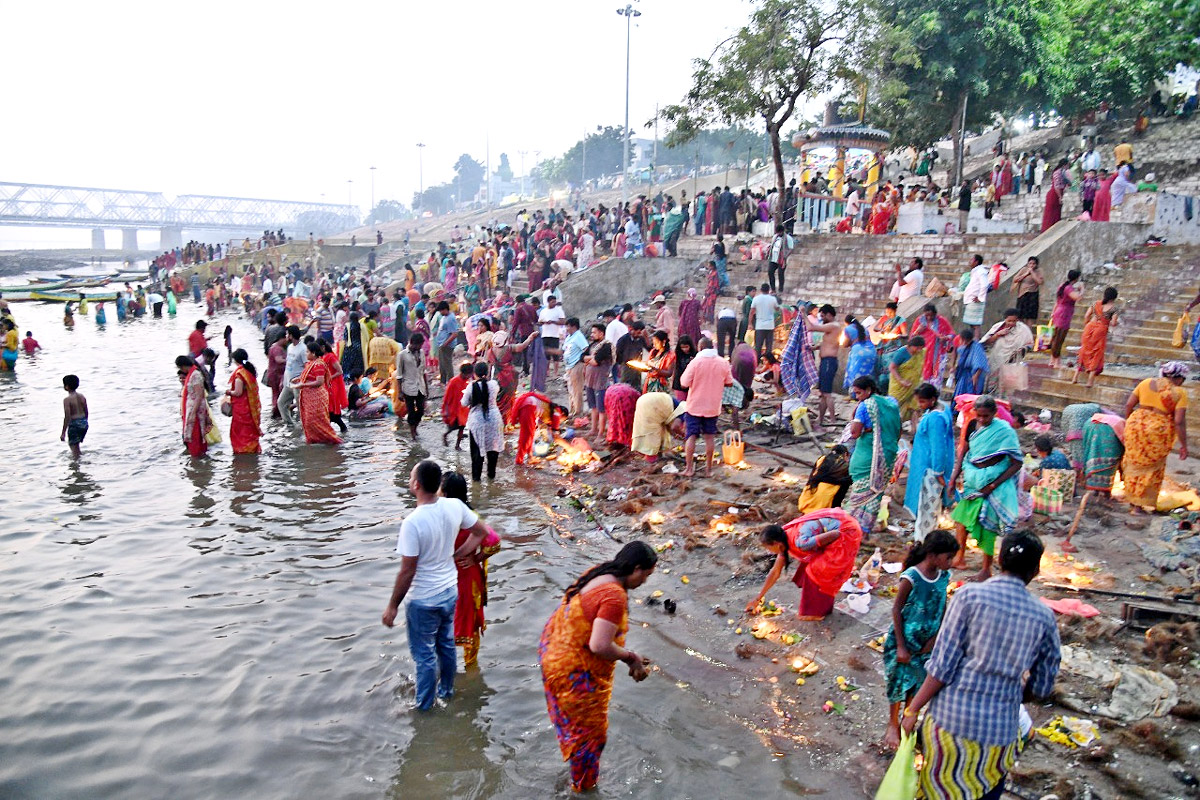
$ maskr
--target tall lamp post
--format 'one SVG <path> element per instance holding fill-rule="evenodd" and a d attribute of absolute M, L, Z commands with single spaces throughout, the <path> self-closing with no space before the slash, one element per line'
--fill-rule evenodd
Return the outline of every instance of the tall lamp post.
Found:
<path fill-rule="evenodd" d="M 617 9 L 617 13 L 625 17 L 627 22 L 627 46 L 625 100 L 625 116 L 623 154 L 623 169 L 621 203 L 623 210 L 627 201 L 628 193 L 627 187 L 629 171 L 630 149 L 629 107 L 630 79 L 631 22 L 633 17 L 641 17 L 641 12 L 633 8 L 632 4 L 628 4 L 622 9 Z"/>
<path fill-rule="evenodd" d="M 423 189 L 423 149 L 427 146 L 423 143 L 417 143 L 416 146 L 418 148 L 419 158 L 419 190 L 418 197 L 421 211 L 424 206 Z"/>

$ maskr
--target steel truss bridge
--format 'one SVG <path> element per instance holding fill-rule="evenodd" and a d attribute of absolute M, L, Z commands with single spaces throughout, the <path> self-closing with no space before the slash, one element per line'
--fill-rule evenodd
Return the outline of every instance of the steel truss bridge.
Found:
<path fill-rule="evenodd" d="M 125 233 L 126 249 L 136 249 L 136 232 L 140 229 L 159 229 L 163 249 L 180 244 L 183 229 L 260 234 L 265 230 L 283 229 L 303 235 L 349 229 L 358 225 L 358 212 L 350 205 L 197 195 L 183 195 L 170 200 L 162 193 L 154 192 L 0 182 L 0 225 L 19 225 L 49 227 L 80 227 L 93 229 L 93 246 L 99 241 L 102 250 L 105 229 L 122 229 Z"/>

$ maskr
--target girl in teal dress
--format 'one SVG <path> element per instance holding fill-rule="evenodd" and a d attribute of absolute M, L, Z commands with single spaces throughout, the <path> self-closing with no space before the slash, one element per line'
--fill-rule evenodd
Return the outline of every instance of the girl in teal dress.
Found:
<path fill-rule="evenodd" d="M 894 750 L 899 744 L 901 708 L 910 701 L 926 677 L 925 665 L 929 658 L 945 611 L 950 563 L 959 548 L 955 536 L 948 531 L 939 529 L 928 534 L 924 541 L 913 546 L 905 560 L 892 613 L 893 623 L 886 637 L 883 652 L 887 698 L 891 705 L 885 744 Z"/>

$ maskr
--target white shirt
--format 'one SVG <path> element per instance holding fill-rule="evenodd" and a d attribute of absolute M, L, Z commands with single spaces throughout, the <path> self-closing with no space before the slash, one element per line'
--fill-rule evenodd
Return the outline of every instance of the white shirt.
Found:
<path fill-rule="evenodd" d="M 736 319 L 736 313 L 734 309 L 726 307 L 722 307 L 718 313 L 718 319 L 730 318 L 731 319 Z"/>
<path fill-rule="evenodd" d="M 919 269 L 910 272 L 898 281 L 897 302 L 902 302 L 910 298 L 919 294 L 923 285 L 923 270 Z"/>
<path fill-rule="evenodd" d="M 630 330 L 618 317 L 611 322 L 606 326 L 605 341 L 615 346 L 616 342 Z"/>
<path fill-rule="evenodd" d="M 272 280 L 268 277 L 263 280 L 262 289 L 262 293 L 265 295 L 270 295 L 273 291 L 273 284 Z"/>
<path fill-rule="evenodd" d="M 401 556 L 418 558 L 416 571 L 407 595 L 412 601 L 431 598 L 457 585 L 457 569 L 453 559 L 455 541 L 459 531 L 473 526 L 478 519 L 477 515 L 458 499 L 441 497 L 434 503 L 418 506 L 402 523 L 398 539 L 397 551 Z"/>
<path fill-rule="evenodd" d="M 307 359 L 307 346 L 302 342 L 292 344 L 288 344 L 286 356 L 284 378 L 286 384 L 295 379 L 299 378 L 305 367 L 305 363 Z"/>
<path fill-rule="evenodd" d="M 773 330 L 775 326 L 775 315 L 778 305 L 777 299 L 771 294 L 764 292 L 755 296 L 750 307 L 755 315 L 754 330 Z"/>
<path fill-rule="evenodd" d="M 552 309 L 547 307 L 540 312 L 538 320 L 541 325 L 540 334 L 542 338 L 550 338 L 561 339 L 564 333 L 566 316 L 561 306 L 557 305 Z"/>
<path fill-rule="evenodd" d="M 861 203 L 857 189 L 846 198 L 846 215 L 853 217 L 857 216 L 859 212 Z"/>

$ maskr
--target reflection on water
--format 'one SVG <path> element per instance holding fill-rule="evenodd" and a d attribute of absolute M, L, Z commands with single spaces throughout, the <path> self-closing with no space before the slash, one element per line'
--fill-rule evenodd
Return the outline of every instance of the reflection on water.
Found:
<path fill-rule="evenodd" d="M 552 538 L 545 513 L 507 467 L 496 484 L 472 487 L 472 500 L 506 542 L 491 564 L 491 592 L 480 669 L 462 675 L 450 707 L 424 716 L 409 711 L 412 668 L 403 627 L 387 630 L 378 623 L 398 565 L 394 552 L 398 523 L 413 504 L 407 490 L 410 468 L 428 452 L 453 468 L 469 469 L 468 453 L 441 447 L 441 424 L 427 423 L 418 448 L 386 421 L 352 425 L 342 448 L 312 447 L 268 419 L 261 457 L 233 457 L 223 444 L 207 460 L 191 461 L 181 448 L 173 358 L 183 349 L 198 312 L 187 302 L 176 319 L 111 321 L 103 331 L 81 316 L 73 330 L 63 329 L 59 306 L 15 305 L 17 323 L 41 341 L 46 351 L 0 378 L 0 420 L 9 454 L 0 554 L 6 624 L 0 630 L 0 797 L 297 797 L 376 798 L 568 796 L 565 769 L 548 720 L 536 660 L 537 635 L 565 587 L 587 564 L 612 554 L 614 543 L 585 536 L 565 547 Z M 765 751 L 755 737 L 663 675 L 640 684 L 618 679 L 599 797 L 702 797 L 778 793 L 793 769 Z M 78 462 L 61 442 L 61 376 L 78 373 L 91 410 L 91 427 Z M 238 318 L 233 339 L 264 366 L 258 330 Z M 222 365 L 216 379 L 221 389 L 229 376 Z M 635 629 L 630 641 L 651 642 Z"/>

